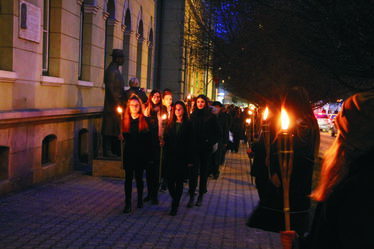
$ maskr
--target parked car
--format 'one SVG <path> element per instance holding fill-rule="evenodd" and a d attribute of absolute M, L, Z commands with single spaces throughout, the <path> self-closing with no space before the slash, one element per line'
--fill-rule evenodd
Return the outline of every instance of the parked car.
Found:
<path fill-rule="evenodd" d="M 318 124 L 321 131 L 329 131 L 330 129 L 331 123 L 330 119 L 328 115 L 323 113 L 319 113 L 315 114 L 315 115 L 317 119 Z"/>

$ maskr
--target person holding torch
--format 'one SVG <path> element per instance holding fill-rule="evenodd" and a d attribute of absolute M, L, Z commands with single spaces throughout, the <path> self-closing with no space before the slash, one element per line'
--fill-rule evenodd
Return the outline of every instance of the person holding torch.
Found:
<path fill-rule="evenodd" d="M 125 207 L 122 213 L 130 213 L 132 209 L 132 182 L 135 173 L 136 184 L 138 193 L 138 199 L 137 208 L 143 208 L 143 190 L 144 186 L 143 179 L 143 174 L 146 164 L 151 162 L 152 158 L 152 149 L 150 145 L 152 144 L 152 138 L 149 124 L 147 118 L 143 115 L 142 108 L 142 102 L 136 95 L 132 95 L 128 100 L 123 122 L 122 132 L 118 138 L 125 141 L 123 155 L 124 155 L 123 166 L 125 173 Z"/>
<path fill-rule="evenodd" d="M 285 214 L 290 213 L 290 228 L 302 234 L 309 230 L 309 211 L 311 203 L 309 197 L 311 192 L 313 171 L 314 163 L 318 156 L 320 136 L 318 124 L 313 112 L 307 91 L 302 87 L 292 87 L 287 93 L 283 101 L 282 106 L 286 112 L 289 119 L 289 124 L 287 128 L 280 129 L 275 138 L 275 141 L 271 141 L 269 165 L 270 167 L 270 177 L 265 198 L 260 201 L 260 205 L 254 210 L 249 219 L 247 225 L 250 227 L 256 227 L 268 231 L 279 232 L 285 230 L 286 221 Z M 282 179 L 283 165 L 289 166 L 289 175 L 286 184 L 289 184 L 287 200 L 289 204 L 286 211 L 287 204 L 284 200 L 284 178 Z M 293 142 L 293 148 L 288 147 L 285 149 L 279 140 L 285 139 L 283 135 L 287 136 L 289 143 Z M 284 163 L 284 158 L 291 156 L 287 151 L 292 151 L 292 159 L 290 163 Z"/>
<path fill-rule="evenodd" d="M 373 156 L 374 150 L 374 91 L 355 94 L 343 102 L 341 110 L 335 118 L 335 122 L 338 129 L 338 134 L 332 145 L 324 154 L 319 182 L 311 197 L 318 202 L 315 213 L 311 230 L 305 237 L 301 234 L 294 231 L 281 232 L 281 241 L 284 249 L 294 248 L 325 249 L 374 248 L 374 241 L 372 237 L 374 232 L 374 217 L 373 213 L 374 203 L 372 196 L 374 192 L 373 178 L 374 172 L 374 160 Z"/>
<path fill-rule="evenodd" d="M 157 89 L 153 89 L 150 93 L 144 114 L 149 119 L 151 134 L 152 132 L 152 145 L 153 163 L 146 166 L 146 178 L 148 194 L 144 199 L 145 203 L 151 201 L 151 204 L 158 205 L 158 191 L 160 184 L 159 182 L 160 156 L 161 149 L 160 144 L 160 139 L 161 119 L 163 110 L 161 98 L 161 91 Z"/>

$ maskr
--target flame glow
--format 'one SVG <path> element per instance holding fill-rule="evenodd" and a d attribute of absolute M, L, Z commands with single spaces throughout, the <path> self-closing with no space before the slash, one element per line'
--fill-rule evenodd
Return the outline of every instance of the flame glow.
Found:
<path fill-rule="evenodd" d="M 249 117 L 247 120 L 246 118 L 246 123 L 249 125 L 251 123 L 251 119 Z"/>
<path fill-rule="evenodd" d="M 266 120 L 268 116 L 269 112 L 269 110 L 267 106 L 266 108 L 263 115 L 263 120 Z"/>
<path fill-rule="evenodd" d="M 254 113 L 250 110 L 248 110 L 248 114 L 251 115 Z"/>
<path fill-rule="evenodd" d="M 191 99 L 191 95 L 190 93 L 187 97 L 188 101 L 189 100 Z"/>
<path fill-rule="evenodd" d="M 119 105 L 117 108 L 117 112 L 120 114 L 122 114 L 123 110 Z"/>
<path fill-rule="evenodd" d="M 289 118 L 287 113 L 285 109 L 283 108 L 282 107 L 281 114 L 281 124 L 282 124 L 281 126 L 283 130 L 287 130 L 289 126 Z"/>
<path fill-rule="evenodd" d="M 166 120 L 167 119 L 167 115 L 165 114 L 162 115 L 162 120 Z"/>

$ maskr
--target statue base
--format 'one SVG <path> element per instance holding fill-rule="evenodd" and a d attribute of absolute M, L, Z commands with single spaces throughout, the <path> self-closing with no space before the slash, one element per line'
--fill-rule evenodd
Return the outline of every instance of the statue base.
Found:
<path fill-rule="evenodd" d="M 93 161 L 92 174 L 93 176 L 106 177 L 123 178 L 123 180 L 125 176 L 125 172 L 123 168 L 122 170 L 120 157 L 116 158 L 101 157 L 94 160 Z"/>

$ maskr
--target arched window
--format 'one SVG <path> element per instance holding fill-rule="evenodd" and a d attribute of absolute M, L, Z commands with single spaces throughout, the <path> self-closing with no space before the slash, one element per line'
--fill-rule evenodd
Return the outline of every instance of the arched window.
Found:
<path fill-rule="evenodd" d="M 109 58 L 113 48 L 114 31 L 115 17 L 115 4 L 114 0 L 110 0 L 107 2 L 107 6 L 108 18 L 106 19 L 105 26 L 105 44 L 104 53 L 105 51 L 104 58 L 104 69 L 108 66 L 110 62 Z"/>
<path fill-rule="evenodd" d="M 137 35 L 138 42 L 137 43 L 137 53 L 136 72 L 136 76 L 139 80 L 141 84 L 142 81 L 142 60 L 143 50 L 144 32 L 143 23 L 142 19 L 140 19 L 138 24 Z M 141 18 L 141 13 L 140 11 L 139 17 Z"/>
<path fill-rule="evenodd" d="M 129 64 L 130 44 L 130 40 L 132 31 L 131 26 L 131 14 L 129 9 L 127 9 L 125 15 L 125 17 L 124 24 L 126 28 L 125 27 L 123 42 L 123 48 L 125 56 L 124 65 L 123 63 L 122 70 L 122 74 L 124 79 L 125 85 L 127 84 L 129 77 Z"/>
<path fill-rule="evenodd" d="M 153 29 L 151 28 L 149 33 L 148 44 L 148 55 L 147 72 L 147 89 L 152 89 L 152 74 L 153 56 Z"/>
<path fill-rule="evenodd" d="M 87 129 L 83 129 L 79 131 L 78 138 L 78 159 L 80 163 L 88 163 L 88 156 L 89 152 L 88 145 L 89 145 L 88 138 L 88 134 L 89 134 Z"/>
<path fill-rule="evenodd" d="M 8 172 L 9 165 L 9 147 L 1 146 L 0 147 L 0 181 L 3 180 L 8 180 L 8 175 L 9 170 Z"/>
<path fill-rule="evenodd" d="M 43 48 L 42 52 L 43 54 L 42 71 L 43 75 L 48 75 L 49 67 L 49 47 L 50 43 L 49 38 L 50 40 L 50 0 L 44 0 L 43 19 Z"/>
<path fill-rule="evenodd" d="M 56 161 L 56 151 L 57 137 L 54 135 L 49 135 L 43 139 L 42 144 L 42 149 L 41 162 L 42 166 L 46 166 L 51 163 L 55 163 Z"/>
<path fill-rule="evenodd" d="M 84 25 L 84 1 L 81 6 L 80 13 L 80 25 L 79 42 L 79 53 L 78 70 L 78 79 L 82 80 L 82 66 L 83 62 L 82 58 L 83 52 L 83 43 Z"/>

